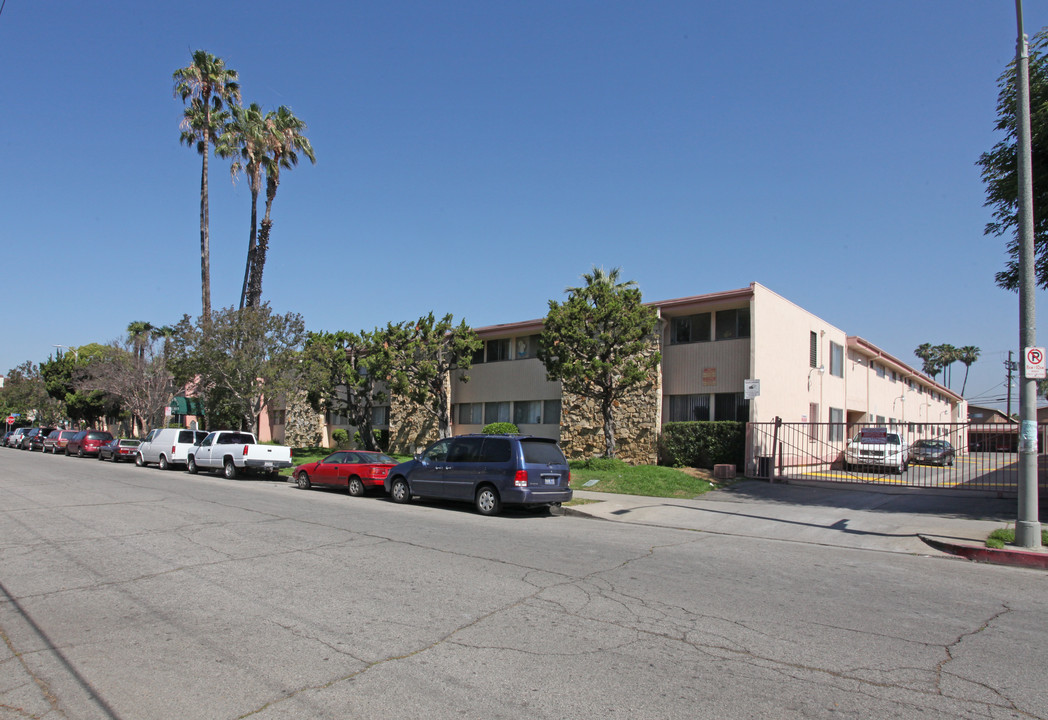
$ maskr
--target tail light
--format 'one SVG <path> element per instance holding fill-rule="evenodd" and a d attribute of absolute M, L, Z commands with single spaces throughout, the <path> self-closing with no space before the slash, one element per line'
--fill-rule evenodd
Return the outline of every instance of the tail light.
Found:
<path fill-rule="evenodd" d="M 514 483 L 514 487 L 527 487 L 528 484 L 527 471 L 523 470 L 518 470 L 515 472 Z"/>
<path fill-rule="evenodd" d="M 242 452 L 242 455 L 245 456 L 248 454 L 248 445 L 244 445 Z"/>
<path fill-rule="evenodd" d="M 172 445 L 170 453 L 173 458 L 173 455 L 174 457 L 176 445 Z"/>

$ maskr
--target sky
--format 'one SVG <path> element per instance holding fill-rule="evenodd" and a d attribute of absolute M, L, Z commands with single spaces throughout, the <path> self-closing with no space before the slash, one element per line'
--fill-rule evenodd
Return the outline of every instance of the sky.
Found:
<path fill-rule="evenodd" d="M 309 330 L 357 330 L 447 312 L 475 327 L 535 319 L 594 267 L 618 268 L 651 302 L 760 284 L 919 369 L 913 349 L 924 342 L 981 348 L 966 385 L 970 402 L 1004 407 L 1007 351 L 1019 352 L 1018 296 L 993 284 L 1005 261 L 1004 240 L 983 235 L 990 213 L 976 160 L 996 142 L 997 80 L 1015 54 L 1016 10 L 1007 0 L 772 1 L 474 0 L 292 3 L 188 0 L 175 6 L 127 0 L 93 3 L 5 0 L 0 17 L 0 128 L 0 229 L 6 309 L 0 313 L 0 374 L 28 360 L 39 364 L 62 347 L 120 340 L 133 320 L 165 325 L 200 313 L 199 154 L 178 142 L 183 102 L 173 95 L 172 74 L 204 48 L 239 73 L 244 103 L 289 107 L 304 122 L 318 160 L 282 173 L 262 294 L 277 313 L 300 312 Z M 245 182 L 232 183 L 227 162 L 212 158 L 209 183 L 213 307 L 238 305 L 250 225 L 250 196 Z M 1048 3 L 1026 1 L 1025 24 L 1030 36 L 1048 24 Z M 952 387 L 959 392 L 964 368 L 956 367 Z M 1038 315 L 1045 313 L 1045 292 L 1037 292 Z"/>

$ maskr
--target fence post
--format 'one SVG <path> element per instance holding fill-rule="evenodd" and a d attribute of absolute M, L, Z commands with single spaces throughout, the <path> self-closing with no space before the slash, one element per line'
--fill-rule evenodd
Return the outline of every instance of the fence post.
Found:
<path fill-rule="evenodd" d="M 781 473 L 781 465 L 782 461 L 781 454 L 781 450 L 778 443 L 779 432 L 782 422 L 781 417 L 775 416 L 775 427 L 773 433 L 773 438 L 771 458 L 769 473 L 769 482 L 774 483 L 776 475 L 776 458 L 778 455 L 778 463 L 780 467 L 780 475 Z"/>

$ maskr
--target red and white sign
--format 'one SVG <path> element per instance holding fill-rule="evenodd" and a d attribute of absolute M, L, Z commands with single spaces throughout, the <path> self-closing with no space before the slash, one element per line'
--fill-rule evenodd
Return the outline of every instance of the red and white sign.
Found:
<path fill-rule="evenodd" d="M 1044 347 L 1029 347 L 1024 349 L 1025 368 L 1024 369 L 1024 377 L 1028 379 L 1045 379 L 1048 375 L 1046 371 L 1046 352 Z"/>
<path fill-rule="evenodd" d="M 6 419 L 6 423 L 9 425 L 13 425 L 16 419 L 12 416 L 8 416 Z"/>

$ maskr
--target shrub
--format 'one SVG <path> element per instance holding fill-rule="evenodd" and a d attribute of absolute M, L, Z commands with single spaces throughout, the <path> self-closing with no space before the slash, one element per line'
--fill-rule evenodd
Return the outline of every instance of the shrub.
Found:
<path fill-rule="evenodd" d="M 745 443 L 745 422 L 718 421 L 716 422 L 679 422 L 669 423 L 664 426 L 660 440 L 660 463 L 676 467 L 691 467 L 712 469 L 714 465 L 724 463 L 742 467 L 744 463 Z"/>
<path fill-rule="evenodd" d="M 388 430 L 373 429 L 372 431 L 376 447 L 384 452 L 388 449 L 389 435 Z M 360 431 L 354 432 L 353 440 L 356 448 L 363 448 L 364 445 Z"/>
<path fill-rule="evenodd" d="M 515 434 L 519 433 L 519 429 L 515 424 L 506 422 L 494 422 L 483 427 L 482 432 L 484 434 Z"/>
<path fill-rule="evenodd" d="M 332 431 L 331 437 L 335 447 L 338 448 L 344 447 L 348 443 L 349 437 L 348 432 L 344 429 L 339 428 Z"/>

